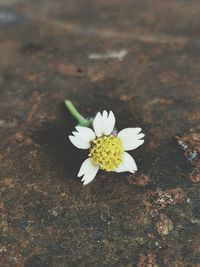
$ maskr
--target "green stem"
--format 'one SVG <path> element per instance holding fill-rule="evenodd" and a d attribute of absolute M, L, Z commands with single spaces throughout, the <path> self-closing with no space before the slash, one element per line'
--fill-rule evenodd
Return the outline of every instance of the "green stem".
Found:
<path fill-rule="evenodd" d="M 80 126 L 84 126 L 87 127 L 91 125 L 92 121 L 92 120 L 87 119 L 82 116 L 78 111 L 70 100 L 67 100 L 63 103 L 65 103 L 65 105 L 71 114 L 78 122 Z"/>

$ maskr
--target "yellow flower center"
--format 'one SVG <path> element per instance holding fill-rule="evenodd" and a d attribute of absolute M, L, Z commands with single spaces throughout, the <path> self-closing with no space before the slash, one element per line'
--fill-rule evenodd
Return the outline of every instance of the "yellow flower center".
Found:
<path fill-rule="evenodd" d="M 101 170 L 111 171 L 118 167 L 122 162 L 123 158 L 123 152 L 124 152 L 122 143 L 121 139 L 116 136 L 112 135 L 108 136 L 104 136 L 97 138 L 93 141 L 91 143 L 91 147 L 89 152 L 89 156 L 92 160 L 94 164 L 99 165 Z"/>

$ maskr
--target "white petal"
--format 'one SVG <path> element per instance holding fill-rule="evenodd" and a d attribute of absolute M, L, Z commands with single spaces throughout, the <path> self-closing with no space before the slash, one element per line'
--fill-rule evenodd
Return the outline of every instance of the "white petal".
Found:
<path fill-rule="evenodd" d="M 98 112 L 94 119 L 93 123 L 93 127 L 96 135 L 98 137 L 102 136 L 102 117 L 100 113 L 101 112 Z"/>
<path fill-rule="evenodd" d="M 79 177 L 83 175 L 84 175 L 81 181 L 83 181 L 84 186 L 85 185 L 91 182 L 95 177 L 99 169 L 99 167 L 93 164 L 92 160 L 89 158 L 87 159 L 82 163 L 81 167 L 77 176 Z"/>
<path fill-rule="evenodd" d="M 76 130 L 78 131 L 80 138 L 89 143 L 90 143 L 90 141 L 94 140 L 96 136 L 95 135 L 94 131 L 90 128 L 81 126 L 76 126 Z"/>
<path fill-rule="evenodd" d="M 77 132 L 75 131 L 71 132 L 74 134 L 72 135 L 70 135 L 69 138 L 73 145 L 81 149 L 88 149 L 90 146 L 90 141 L 95 139 L 95 134 L 91 129 L 87 127 L 77 126 L 76 128 Z"/>
<path fill-rule="evenodd" d="M 133 173 L 136 171 L 137 171 L 137 166 L 134 159 L 133 158 L 129 153 L 125 152 L 124 151 L 124 156 L 122 164 L 115 169 L 114 171 L 119 172 L 128 172 L 126 171 Z"/>
<path fill-rule="evenodd" d="M 112 111 L 110 111 L 108 116 L 104 119 L 104 116 L 103 119 L 103 133 L 106 135 L 110 135 L 112 132 L 114 128 L 115 124 L 115 117 Z"/>
<path fill-rule="evenodd" d="M 112 170 L 118 173 L 123 172 L 127 172 L 127 168 L 125 164 L 123 163 L 125 162 L 121 163 L 115 170 Z"/>
<path fill-rule="evenodd" d="M 129 172 L 133 172 L 137 171 L 137 166 L 134 159 L 133 158 L 129 153 L 125 152 L 124 153 L 124 163 L 126 166 Z"/>
<path fill-rule="evenodd" d="M 123 143 L 124 149 L 127 151 L 135 149 L 144 143 L 144 140 L 140 140 L 145 136 L 143 133 L 140 133 L 141 129 L 142 128 L 125 128 L 119 132 L 118 137 L 121 138 L 121 139 Z"/>
<path fill-rule="evenodd" d="M 108 112 L 105 110 L 104 109 L 102 116 L 102 118 L 106 120 L 108 116 Z"/>
<path fill-rule="evenodd" d="M 87 158 L 82 164 L 81 166 L 78 174 L 77 177 L 81 177 L 82 176 L 86 173 L 88 166 L 90 163 L 90 158 Z"/>
<path fill-rule="evenodd" d="M 70 135 L 69 138 L 72 144 L 78 148 L 81 149 L 87 149 L 91 146 L 87 143 L 89 142 L 86 142 L 76 136 L 74 136 Z"/>
<path fill-rule="evenodd" d="M 100 112 L 99 111 L 94 119 L 93 124 L 94 130 L 97 136 L 99 137 L 103 135 L 110 135 L 112 132 L 114 128 L 115 124 L 115 117 L 112 111 L 111 110 L 108 115 L 108 112 L 104 110 L 102 114 L 102 116 Z"/>

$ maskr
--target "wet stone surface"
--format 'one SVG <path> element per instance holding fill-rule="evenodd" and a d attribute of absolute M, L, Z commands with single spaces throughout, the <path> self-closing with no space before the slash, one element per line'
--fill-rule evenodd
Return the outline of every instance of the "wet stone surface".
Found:
<path fill-rule="evenodd" d="M 0 0 L 0 122 L 1 232 L 0 265 L 4 267 L 32 267 L 99 266 L 178 267 L 200 267 L 200 183 L 199 156 L 200 92 L 199 88 L 200 50 L 199 14 L 200 6 L 199 1 L 170 1 L 156 0 L 153 5 L 151 1 L 115 0 L 111 1 L 73 0 L 64 1 L 42 0 L 35 1 L 23 0 Z M 74 148 L 66 136 L 73 130 L 75 123 L 63 106 L 64 99 L 71 99 L 86 116 L 92 116 L 104 109 L 113 110 L 117 119 L 117 126 L 119 130 L 126 127 L 141 127 L 146 135 L 144 145 L 132 153 L 137 163 L 139 171 L 135 175 L 100 172 L 92 183 L 84 187 L 76 175 L 87 153 Z"/>
<path fill-rule="evenodd" d="M 23 19 L 24 19 L 23 17 L 19 16 L 16 14 L 7 9 L 3 8 L 0 5 L 0 26 L 5 26 L 11 24 L 16 23 L 22 20 Z"/>

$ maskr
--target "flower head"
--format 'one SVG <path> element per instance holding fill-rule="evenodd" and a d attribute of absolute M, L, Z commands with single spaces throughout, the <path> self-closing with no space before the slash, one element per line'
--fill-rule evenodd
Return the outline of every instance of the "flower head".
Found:
<path fill-rule="evenodd" d="M 70 135 L 69 138 L 73 145 L 80 149 L 89 149 L 88 157 L 82 164 L 77 177 L 83 176 L 82 180 L 84 185 L 90 183 L 95 177 L 99 169 L 110 172 L 110 171 L 119 172 L 129 172 L 134 173 L 137 169 L 136 163 L 130 154 L 125 151 L 127 151 L 135 149 L 144 143 L 143 139 L 144 135 L 141 131 L 141 128 L 126 128 L 117 133 L 114 128 L 115 124 L 115 117 L 112 111 L 108 112 L 104 110 L 102 114 L 98 112 L 93 121 L 93 131 L 90 127 L 76 126 L 76 131 L 73 132 L 73 135 Z"/>

